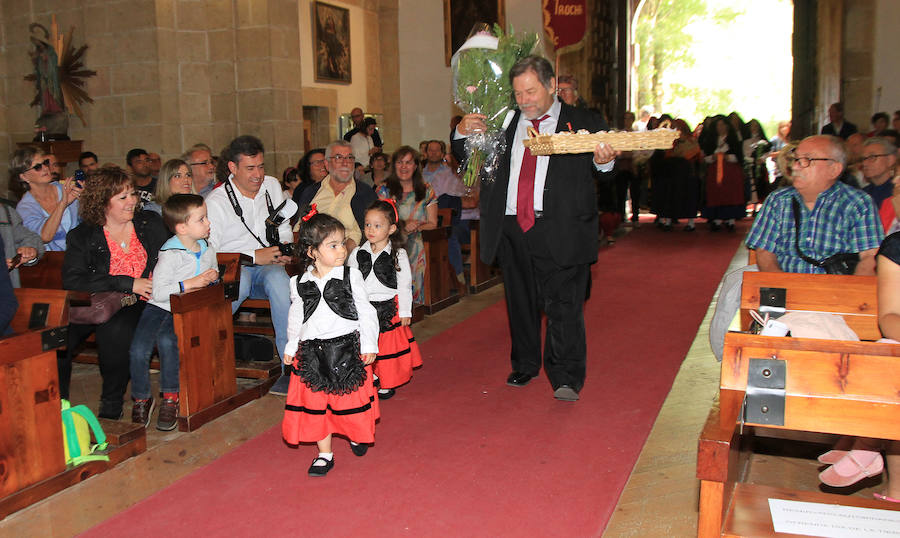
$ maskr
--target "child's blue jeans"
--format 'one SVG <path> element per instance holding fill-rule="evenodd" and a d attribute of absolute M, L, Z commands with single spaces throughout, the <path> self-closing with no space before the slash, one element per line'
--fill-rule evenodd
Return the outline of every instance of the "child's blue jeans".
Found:
<path fill-rule="evenodd" d="M 174 330 L 172 313 L 149 303 L 144 310 L 135 330 L 130 350 L 130 368 L 132 384 L 131 391 L 132 397 L 136 399 L 147 399 L 151 397 L 151 389 L 149 375 L 149 362 L 155 343 L 160 357 L 160 391 L 165 393 L 170 392 L 179 392 L 179 352 L 177 339 Z"/>

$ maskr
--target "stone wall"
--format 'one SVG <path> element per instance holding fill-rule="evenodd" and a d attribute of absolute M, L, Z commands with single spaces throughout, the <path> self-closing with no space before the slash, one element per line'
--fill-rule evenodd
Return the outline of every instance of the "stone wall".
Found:
<path fill-rule="evenodd" d="M 259 135 L 267 149 L 268 174 L 278 176 L 282 169 L 296 162 L 302 150 L 302 96 L 300 74 L 298 3 L 291 0 L 157 0 L 4 0 L 0 5 L 0 82 L 0 93 L 6 106 L 0 106 L 0 157 L 3 167 L 16 142 L 31 140 L 38 109 L 27 106 L 35 94 L 33 85 L 22 78 L 33 70 L 29 58 L 28 25 L 34 21 L 50 27 L 51 13 L 56 15 L 61 32 L 75 26 L 74 45 L 88 44 L 85 66 L 98 72 L 88 81 L 87 90 L 95 102 L 85 106 L 86 127 L 74 116 L 70 121 L 69 137 L 84 140 L 84 149 L 96 152 L 101 162 L 122 164 L 129 148 L 140 147 L 160 153 L 163 159 L 175 157 L 192 144 L 203 141 L 218 150 L 237 134 Z M 5 173 L 0 192 L 6 191 Z"/>

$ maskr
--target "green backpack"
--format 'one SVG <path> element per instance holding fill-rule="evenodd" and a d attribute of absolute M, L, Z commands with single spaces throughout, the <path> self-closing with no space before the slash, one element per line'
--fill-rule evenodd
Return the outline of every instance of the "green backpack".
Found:
<path fill-rule="evenodd" d="M 69 401 L 62 399 L 61 403 L 62 409 L 62 424 L 66 464 L 76 466 L 88 461 L 109 461 L 109 456 L 94 454 L 95 451 L 101 451 L 107 448 L 106 437 L 98 421 L 91 410 L 86 405 L 79 405 L 72 407 Z M 91 430 L 99 444 L 91 445 Z"/>

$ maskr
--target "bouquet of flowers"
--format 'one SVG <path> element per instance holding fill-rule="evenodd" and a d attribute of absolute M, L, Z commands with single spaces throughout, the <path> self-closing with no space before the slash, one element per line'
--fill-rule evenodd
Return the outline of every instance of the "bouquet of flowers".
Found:
<path fill-rule="evenodd" d="M 515 104 L 509 76 L 510 69 L 518 60 L 531 54 L 538 42 L 537 33 L 506 34 L 499 25 L 495 24 L 492 32 L 486 29 L 476 33 L 466 41 L 454 55 L 451 63 L 454 76 L 454 89 L 455 103 L 466 113 L 479 113 L 486 116 L 487 132 L 473 134 L 465 140 L 468 159 L 463 178 L 466 185 L 471 186 L 484 173 L 489 179 L 496 170 L 499 156 L 505 149 L 505 138 L 502 131 L 503 123 L 507 113 Z"/>

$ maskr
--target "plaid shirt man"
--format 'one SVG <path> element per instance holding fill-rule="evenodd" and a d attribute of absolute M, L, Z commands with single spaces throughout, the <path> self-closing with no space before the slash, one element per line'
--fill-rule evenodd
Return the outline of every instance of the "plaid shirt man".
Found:
<path fill-rule="evenodd" d="M 825 273 L 825 270 L 802 260 L 795 247 L 797 237 L 791 199 L 797 199 L 800 209 L 800 249 L 806 256 L 820 261 L 834 254 L 860 252 L 878 247 L 884 235 L 872 199 L 862 191 L 838 181 L 825 191 L 818 195 L 814 208 L 809 210 L 798 192 L 792 187 L 781 188 L 767 197 L 746 241 L 748 248 L 767 250 L 775 254 L 782 271 L 798 273 Z"/>

